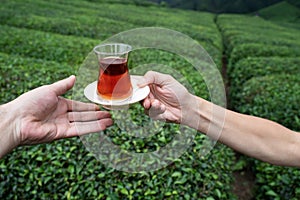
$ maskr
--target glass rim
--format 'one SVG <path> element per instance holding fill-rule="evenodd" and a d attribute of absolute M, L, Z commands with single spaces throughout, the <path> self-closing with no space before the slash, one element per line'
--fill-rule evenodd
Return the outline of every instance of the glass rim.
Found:
<path fill-rule="evenodd" d="M 94 53 L 104 55 L 120 55 L 128 53 L 132 50 L 132 46 L 128 45 L 130 44 L 120 43 L 104 43 L 106 44 L 101 44 L 94 47 L 93 49 Z M 125 46 L 126 48 L 126 50 L 121 52 L 107 52 L 99 49 L 99 48 L 106 47 L 108 46 Z M 98 49 L 100 50 L 97 50 Z"/>

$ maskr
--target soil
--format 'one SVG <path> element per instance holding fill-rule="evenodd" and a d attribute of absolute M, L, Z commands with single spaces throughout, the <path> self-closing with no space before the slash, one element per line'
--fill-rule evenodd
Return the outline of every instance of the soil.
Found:
<path fill-rule="evenodd" d="M 232 186 L 233 190 L 232 192 L 236 195 L 238 200 L 253 200 L 254 198 L 253 189 L 254 191 L 255 181 L 255 176 L 250 170 L 246 170 L 244 171 L 237 171 L 233 173 L 234 178 L 234 182 Z"/>
<path fill-rule="evenodd" d="M 232 190 L 233 194 L 235 194 L 238 200 L 251 200 L 255 199 L 254 194 L 255 180 L 255 176 L 253 172 L 249 169 L 248 170 L 247 167 L 242 170 L 233 172 L 233 177 L 234 181 L 232 186 Z M 230 84 L 227 73 L 227 69 L 228 59 L 226 54 L 224 50 L 222 57 L 222 69 L 221 71 L 224 82 L 227 102 L 227 107 L 229 110 L 231 106 L 229 96 L 228 96 L 230 88 Z M 221 32 L 220 28 L 216 22 L 217 20 L 217 16 L 215 19 L 215 23 L 216 23 L 219 30 Z M 237 160 L 239 156 L 239 153 L 237 153 Z M 223 44 L 223 47 L 225 47 L 225 44 Z"/>

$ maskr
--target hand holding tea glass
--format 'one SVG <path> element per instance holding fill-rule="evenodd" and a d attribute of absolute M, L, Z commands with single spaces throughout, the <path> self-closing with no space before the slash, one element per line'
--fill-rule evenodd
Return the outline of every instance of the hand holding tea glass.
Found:
<path fill-rule="evenodd" d="M 99 104 L 103 106 L 104 108 L 112 110 L 119 109 L 125 109 L 130 104 L 135 103 L 145 98 L 149 94 L 150 90 L 148 86 L 143 88 L 137 86 L 138 81 L 142 78 L 141 76 L 131 75 L 129 73 L 128 60 L 129 54 L 133 48 L 129 44 L 115 43 L 110 43 L 108 44 L 103 44 L 96 46 L 93 50 L 97 57 L 98 61 L 98 80 L 90 84 L 85 88 L 84 93 L 87 98 L 91 101 Z"/>
<path fill-rule="evenodd" d="M 164 120 L 175 123 L 179 123 L 186 125 L 210 136 L 216 134 L 214 130 L 222 130 L 221 135 L 217 140 L 242 153 L 269 163 L 278 165 L 293 166 L 300 167 L 300 133 L 289 129 L 277 123 L 267 119 L 243 114 L 232 111 L 214 104 L 202 98 L 190 94 L 185 87 L 169 75 L 151 71 L 145 74 L 143 81 L 139 83 L 140 87 L 149 85 L 151 89 L 149 96 L 143 102 L 143 106 L 150 117 L 160 120 Z"/>

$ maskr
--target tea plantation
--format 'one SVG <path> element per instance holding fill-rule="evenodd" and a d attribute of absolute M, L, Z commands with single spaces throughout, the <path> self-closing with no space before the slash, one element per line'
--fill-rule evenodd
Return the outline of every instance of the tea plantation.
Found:
<path fill-rule="evenodd" d="M 280 123 L 296 131 L 300 131 L 300 106 L 299 101 L 300 97 L 299 86 L 300 61 L 299 57 L 300 51 L 300 45 L 299 30 L 277 25 L 278 24 L 263 19 L 257 16 L 233 15 L 219 15 L 217 22 L 223 35 L 225 52 L 228 60 L 227 73 L 229 88 L 229 106 L 236 111 L 248 114 L 267 118 Z M 255 173 L 256 178 L 255 187 L 255 197 L 258 199 L 299 199 L 300 195 L 299 190 L 300 186 L 299 182 L 299 169 L 286 167 L 278 167 L 256 160 L 246 158 L 246 168 L 250 166 Z"/>
<path fill-rule="evenodd" d="M 98 43 L 120 32 L 140 27 L 163 27 L 186 34 L 203 46 L 224 76 L 224 82 L 228 87 L 228 107 L 233 110 L 274 120 L 296 131 L 300 131 L 300 90 L 299 86 L 300 58 L 300 30 L 253 15 L 216 14 L 167 8 L 144 2 L 134 1 L 103 0 L 95 1 L 80 0 L 64 1 L 54 0 L 50 1 L 36 0 L 2 0 L 0 7 L 0 104 L 8 102 L 25 92 L 44 84 L 48 84 L 77 73 L 86 57 Z M 204 157 L 200 153 L 208 140 L 205 135 L 198 133 L 185 153 L 168 166 L 152 172 L 131 173 L 116 170 L 106 166 L 95 158 L 85 147 L 79 138 L 66 139 L 47 144 L 19 147 L 5 157 L 0 162 L 0 199 L 209 199 L 235 199 L 239 198 L 233 192 L 233 173 L 237 168 L 235 151 L 219 143 Z M 255 174 L 255 187 L 252 195 L 257 199 L 300 199 L 300 171 L 295 168 L 273 166 L 251 158 L 243 157 L 245 164 L 237 169 L 250 168 Z M 196 94 L 210 101 L 210 94 L 202 77 L 197 76 L 193 67 L 185 60 L 165 51 L 140 50 L 131 54 L 130 70 L 134 72 L 134 66 L 139 64 L 158 63 L 167 66 L 183 75 Z M 168 144 L 176 135 L 179 128 L 175 125 L 167 124 L 159 133 L 148 138 L 136 138 L 118 130 L 113 126 L 109 135 L 111 141 L 125 149 L 138 152 L 151 152 Z M 141 120 L 142 107 L 138 103 L 129 110 L 134 119 Z M 72 99 L 72 90 L 64 96 Z"/>

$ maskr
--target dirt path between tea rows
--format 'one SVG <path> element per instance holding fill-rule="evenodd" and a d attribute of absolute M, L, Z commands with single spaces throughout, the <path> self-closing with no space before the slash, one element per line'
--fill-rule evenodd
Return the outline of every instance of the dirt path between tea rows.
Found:
<path fill-rule="evenodd" d="M 254 194 L 253 194 L 255 183 L 255 175 L 250 169 L 244 168 L 242 170 L 236 171 L 233 172 L 233 178 L 234 180 L 232 184 L 232 193 L 237 196 L 238 200 L 249 200 L 254 199 Z M 227 101 L 227 108 L 229 105 L 229 109 L 231 109 L 230 106 L 230 100 L 229 96 L 230 84 L 227 73 L 228 57 L 226 54 L 226 47 L 223 41 L 223 35 L 219 26 L 217 22 L 218 14 L 215 18 L 215 23 L 222 37 L 223 46 L 222 61 L 222 66 L 221 71 L 225 86 L 226 97 Z M 239 159 L 240 155 L 237 151 L 236 154 L 237 161 Z"/>

